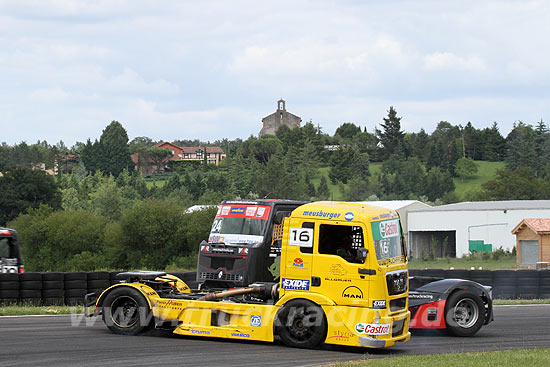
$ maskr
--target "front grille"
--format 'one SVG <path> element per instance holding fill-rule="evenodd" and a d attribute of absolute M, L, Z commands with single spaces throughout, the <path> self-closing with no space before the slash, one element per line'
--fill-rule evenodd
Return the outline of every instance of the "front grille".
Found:
<path fill-rule="evenodd" d="M 237 274 L 231 274 L 223 273 L 221 277 L 218 274 L 214 273 L 205 272 L 201 272 L 200 274 L 200 278 L 202 279 L 213 280 L 237 281 L 242 280 L 242 276 L 241 276 Z"/>
<path fill-rule="evenodd" d="M 386 276 L 388 292 L 390 296 L 400 294 L 406 292 L 408 284 L 408 270 L 398 270 L 396 271 L 388 272 Z"/>
<path fill-rule="evenodd" d="M 390 312 L 395 312 L 404 309 L 406 305 L 406 297 L 401 297 L 403 298 L 393 299 L 395 300 L 390 300 Z"/>
<path fill-rule="evenodd" d="M 396 337 L 402 334 L 405 321 L 405 319 L 400 319 L 402 320 L 395 321 L 392 326 L 392 337 Z"/>

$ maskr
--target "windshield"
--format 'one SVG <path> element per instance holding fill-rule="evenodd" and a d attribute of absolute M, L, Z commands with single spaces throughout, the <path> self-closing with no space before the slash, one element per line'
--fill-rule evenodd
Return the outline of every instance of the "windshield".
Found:
<path fill-rule="evenodd" d="M 374 222 L 371 224 L 376 254 L 377 259 L 380 265 L 386 265 L 384 264 L 403 262 L 405 261 L 404 256 L 405 255 L 404 246 L 401 235 L 401 229 L 399 219 L 394 219 L 378 222 Z"/>
<path fill-rule="evenodd" d="M 222 205 L 218 211 L 212 226 L 209 238 L 209 242 L 240 243 L 254 243 L 261 242 L 265 233 L 271 208 L 269 206 L 236 204 L 230 205 Z"/>
<path fill-rule="evenodd" d="M 11 239 L 7 238 L 1 238 L 0 241 L 0 258 L 16 258 L 15 250 L 15 246 L 12 245 L 12 243 Z"/>
<path fill-rule="evenodd" d="M 215 219 L 212 227 L 211 234 L 232 234 L 255 235 L 263 235 L 266 225 L 267 221 L 259 219 L 249 218 L 235 218 L 227 217 L 225 218 L 217 218 Z"/>

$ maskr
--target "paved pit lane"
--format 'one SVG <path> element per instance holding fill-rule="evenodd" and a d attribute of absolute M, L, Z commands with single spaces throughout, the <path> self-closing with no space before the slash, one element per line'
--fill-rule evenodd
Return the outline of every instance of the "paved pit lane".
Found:
<path fill-rule="evenodd" d="M 316 350 L 288 348 L 280 343 L 271 343 L 236 341 L 207 338 L 174 336 L 169 333 L 154 331 L 152 335 L 134 336 L 114 335 L 104 326 L 100 318 L 95 318 L 95 324 L 86 326 L 86 322 L 80 315 L 0 317 L 0 366 L 141 366 L 164 365 L 215 366 L 308 366 L 340 361 L 357 360 L 415 354 L 427 354 L 473 352 L 525 348 L 550 348 L 550 305 L 530 305 L 526 306 L 494 306 L 495 321 L 488 326 L 484 326 L 476 336 L 469 338 L 451 337 L 440 331 L 414 331 L 410 342 L 397 344 L 391 348 L 380 350 L 326 346 Z"/>

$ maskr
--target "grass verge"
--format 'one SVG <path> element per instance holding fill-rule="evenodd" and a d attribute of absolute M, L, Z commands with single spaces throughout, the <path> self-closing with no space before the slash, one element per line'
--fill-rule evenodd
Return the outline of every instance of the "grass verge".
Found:
<path fill-rule="evenodd" d="M 473 267 L 477 269 L 481 268 L 485 270 L 512 269 L 517 269 L 516 257 L 505 257 L 497 260 L 491 259 L 484 260 L 479 257 L 466 257 L 464 258 L 439 258 L 431 260 L 410 259 L 409 264 L 409 269 L 423 269 L 427 268 L 440 269 L 448 269 L 452 267 L 455 269 L 470 269 Z"/>
<path fill-rule="evenodd" d="M 514 366 L 523 365 L 532 367 L 535 366 L 546 366 L 550 365 L 550 349 L 522 349 L 520 350 L 513 350 L 473 353 L 461 353 L 445 354 L 425 355 L 407 356 L 379 359 L 371 359 L 367 361 L 356 362 L 358 361 L 330 365 L 335 367 L 354 366 L 393 367 L 428 366 L 432 367 L 465 366 L 470 366 L 474 367 L 483 366 Z"/>
<path fill-rule="evenodd" d="M 496 305 L 516 305 L 537 304 L 550 304 L 550 299 L 495 299 L 497 300 L 493 300 L 493 304 Z"/>
<path fill-rule="evenodd" d="M 21 305 L 4 305 L 0 307 L 0 316 L 8 316 L 31 315 L 45 315 L 68 314 L 83 313 L 84 309 L 82 306 L 43 306 Z"/>

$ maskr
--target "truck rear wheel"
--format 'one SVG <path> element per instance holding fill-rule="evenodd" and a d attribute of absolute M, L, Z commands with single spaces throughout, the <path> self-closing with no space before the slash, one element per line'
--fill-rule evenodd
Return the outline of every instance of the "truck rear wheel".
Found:
<path fill-rule="evenodd" d="M 132 335 L 136 335 L 150 327 L 153 323 L 152 313 L 146 300 L 142 294 L 133 288 L 123 286 L 115 288 L 107 295 L 102 304 L 102 310 L 103 320 L 107 327 L 115 334 Z"/>
<path fill-rule="evenodd" d="M 482 300 L 478 295 L 466 290 L 461 290 L 452 294 L 447 301 L 445 308 L 445 320 L 447 327 L 447 331 L 451 334 L 457 336 L 471 336 L 478 332 L 484 322 L 485 308 Z"/>
<path fill-rule="evenodd" d="M 291 347 L 310 348 L 317 346 L 325 339 L 327 330 L 327 322 L 323 311 L 321 307 L 307 300 L 292 300 L 284 305 L 277 316 L 276 323 L 276 331 L 286 345 Z"/>

